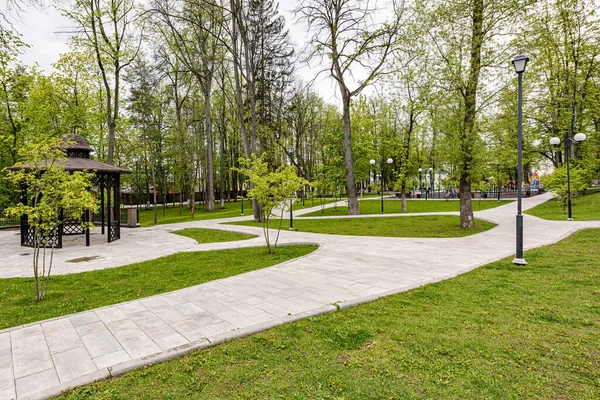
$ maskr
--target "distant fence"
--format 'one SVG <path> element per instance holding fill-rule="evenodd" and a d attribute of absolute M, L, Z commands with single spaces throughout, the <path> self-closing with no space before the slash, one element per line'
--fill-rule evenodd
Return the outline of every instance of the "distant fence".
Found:
<path fill-rule="evenodd" d="M 15 228 L 20 226 L 20 218 L 16 216 L 7 216 L 5 211 L 4 210 L 0 210 L 0 229 L 7 228 Z"/>

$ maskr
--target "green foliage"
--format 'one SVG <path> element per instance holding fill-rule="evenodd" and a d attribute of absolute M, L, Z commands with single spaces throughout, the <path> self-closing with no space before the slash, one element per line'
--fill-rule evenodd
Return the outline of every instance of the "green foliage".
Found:
<path fill-rule="evenodd" d="M 91 192 L 93 174 L 85 171 L 79 171 L 71 173 L 64 170 L 63 163 L 66 159 L 63 148 L 66 142 L 55 138 L 24 147 L 20 152 L 20 157 L 28 162 L 24 164 L 18 164 L 21 168 L 9 174 L 11 181 L 16 185 L 26 185 L 28 200 L 25 204 L 21 202 L 5 211 L 10 215 L 27 216 L 29 225 L 34 231 L 33 269 L 35 278 L 35 300 L 43 300 L 46 293 L 52 266 L 52 254 L 54 250 L 54 242 L 50 237 L 59 226 L 66 219 L 81 221 L 83 213 L 87 210 L 95 211 L 97 207 L 96 202 Z M 46 262 L 46 247 L 51 247 L 50 261 Z M 40 266 L 40 251 L 43 247 L 42 258 L 42 263 Z M 91 226 L 91 224 L 82 222 L 82 226 Z"/>
<path fill-rule="evenodd" d="M 297 191 L 301 189 L 304 185 L 310 185 L 309 181 L 297 176 L 295 166 L 281 167 L 274 171 L 270 171 L 264 154 L 259 157 L 252 155 L 251 159 L 240 158 L 239 163 L 244 167 L 241 171 L 249 180 L 253 184 L 252 188 L 248 191 L 247 196 L 257 200 L 262 206 L 263 215 L 261 217 L 267 248 L 269 253 L 273 253 L 277 243 L 278 239 L 284 212 L 289 210 L 288 202 L 295 197 Z M 275 242 L 271 245 L 269 237 L 269 223 L 272 217 L 275 217 L 276 210 L 281 210 L 280 221 Z"/>
<path fill-rule="evenodd" d="M 567 170 L 565 166 L 554 169 L 553 173 L 545 178 L 545 185 L 546 189 L 557 194 L 563 203 L 563 210 L 566 206 L 568 198 L 568 189 Z M 570 183 L 571 193 L 573 194 L 581 192 L 589 186 L 590 180 L 590 174 L 588 170 L 577 166 L 570 166 Z"/>

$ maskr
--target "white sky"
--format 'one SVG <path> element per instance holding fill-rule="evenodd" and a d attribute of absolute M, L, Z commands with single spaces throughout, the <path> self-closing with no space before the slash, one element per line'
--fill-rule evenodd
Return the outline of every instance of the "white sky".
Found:
<path fill-rule="evenodd" d="M 30 65 L 37 63 L 43 71 L 49 72 L 53 71 L 52 64 L 58 60 L 60 55 L 68 51 L 68 34 L 60 32 L 73 25 L 72 21 L 64 17 L 54 8 L 50 7 L 40 10 L 30 7 L 19 16 L 9 15 L 10 20 L 17 31 L 23 35 L 22 40 L 30 46 L 21 57 L 22 61 Z M 296 0 L 280 0 L 280 11 L 284 16 L 293 42 L 296 46 L 298 53 L 308 38 L 307 31 L 295 23 L 291 12 L 296 5 Z M 338 90 L 333 80 L 324 73 L 314 84 L 313 89 L 323 97 L 325 101 L 333 104 L 340 105 Z M 313 79 L 317 73 L 322 67 L 316 66 L 312 68 L 305 65 L 298 65 L 297 73 L 305 83 Z M 6 0 L 0 0 L 2 10 L 6 9 Z"/>

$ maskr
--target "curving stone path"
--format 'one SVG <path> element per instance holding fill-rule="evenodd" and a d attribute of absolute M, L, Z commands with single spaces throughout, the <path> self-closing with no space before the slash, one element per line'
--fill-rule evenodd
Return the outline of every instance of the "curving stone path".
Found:
<path fill-rule="evenodd" d="M 329 235 L 282 231 L 280 243 L 318 243 L 321 248 L 312 254 L 268 268 L 164 294 L 0 331 L 0 399 L 48 398 L 69 387 L 81 385 L 184 354 L 190 351 L 305 317 L 331 311 L 455 276 L 485 264 L 514 254 L 515 242 L 514 224 L 516 208 L 515 203 L 476 213 L 476 217 L 498 223 L 497 228 L 465 238 L 436 239 L 387 238 Z M 55 273 L 62 274 L 119 266 L 181 251 L 193 251 L 261 245 L 261 237 L 247 241 L 199 245 L 190 239 L 169 233 L 169 231 L 191 227 L 208 227 L 262 235 L 261 228 L 219 225 L 219 219 L 123 231 L 123 239 L 110 245 L 96 241 L 91 247 L 73 246 L 57 251 Z M 579 229 L 600 226 L 600 221 L 576 222 L 547 221 L 525 215 L 525 249 L 554 243 Z M 0 232 L 0 249 L 3 255 L 0 265 L 0 277 L 29 276 L 28 257 L 19 255 L 26 252 L 16 246 L 15 232 Z M 524 210 L 549 199 L 549 194 L 523 200 Z M 66 260 L 96 256 L 100 258 L 74 263 Z"/>

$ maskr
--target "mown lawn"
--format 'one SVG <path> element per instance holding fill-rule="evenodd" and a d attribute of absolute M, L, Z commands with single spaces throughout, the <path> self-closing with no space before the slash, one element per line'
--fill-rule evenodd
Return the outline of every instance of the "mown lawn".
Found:
<path fill-rule="evenodd" d="M 460 211 L 460 203 L 458 199 L 450 200 L 407 200 L 407 209 L 409 213 L 438 212 L 445 212 Z M 381 214 L 381 200 L 365 200 L 359 202 L 359 207 L 361 215 L 372 214 Z M 472 200 L 473 211 L 479 211 L 510 203 L 513 200 L 501 200 L 501 203 L 494 200 Z M 329 208 L 302 215 L 305 216 L 336 216 L 349 214 L 347 206 L 340 206 L 342 207 Z M 384 211 L 386 214 L 401 213 L 401 200 L 384 200 Z"/>
<path fill-rule="evenodd" d="M 594 194 L 583 196 L 572 197 L 572 211 L 573 219 L 582 221 L 583 220 L 600 220 L 600 193 L 594 193 Z M 557 200 L 557 198 L 552 199 L 524 212 L 530 215 L 549 220 L 567 220 L 568 215 L 566 207 L 563 211 L 562 201 Z"/>
<path fill-rule="evenodd" d="M 600 229 L 581 231 L 557 244 L 525 252 L 528 266 L 514 266 L 509 258 L 485 266 L 453 279 L 433 284 L 334 313 L 306 319 L 192 353 L 187 356 L 131 372 L 114 379 L 79 388 L 63 395 L 62 399 L 325 399 L 574 399 L 597 398 L 600 393 L 600 262 Z"/>
<path fill-rule="evenodd" d="M 263 268 L 305 255 L 315 250 L 317 246 L 278 246 L 275 254 L 269 255 L 264 247 L 198 252 L 186 252 L 116 268 L 86 272 L 77 274 L 52 276 L 45 301 L 38 303 L 34 302 L 34 285 L 33 278 L 16 278 L 0 279 L 0 329 L 19 325 L 154 295 Z"/>
<path fill-rule="evenodd" d="M 435 216 L 388 217 L 374 218 L 346 218 L 324 219 L 294 219 L 293 223 L 294 229 L 303 232 L 360 236 L 400 237 L 421 238 L 446 238 L 467 236 L 489 230 L 497 225 L 486 221 L 475 219 L 475 227 L 471 229 L 461 229 L 459 216 Z M 234 225 L 255 226 L 262 228 L 262 224 L 251 221 L 230 223 Z M 279 224 L 279 219 L 274 219 L 270 228 L 277 228 Z M 282 229 L 289 228 L 289 220 L 284 220 Z"/>
<path fill-rule="evenodd" d="M 189 228 L 173 232 L 172 233 L 191 238 L 195 240 L 199 243 L 208 243 L 225 242 L 251 239 L 257 237 L 256 235 L 225 231 L 215 229 L 193 228 Z"/>

